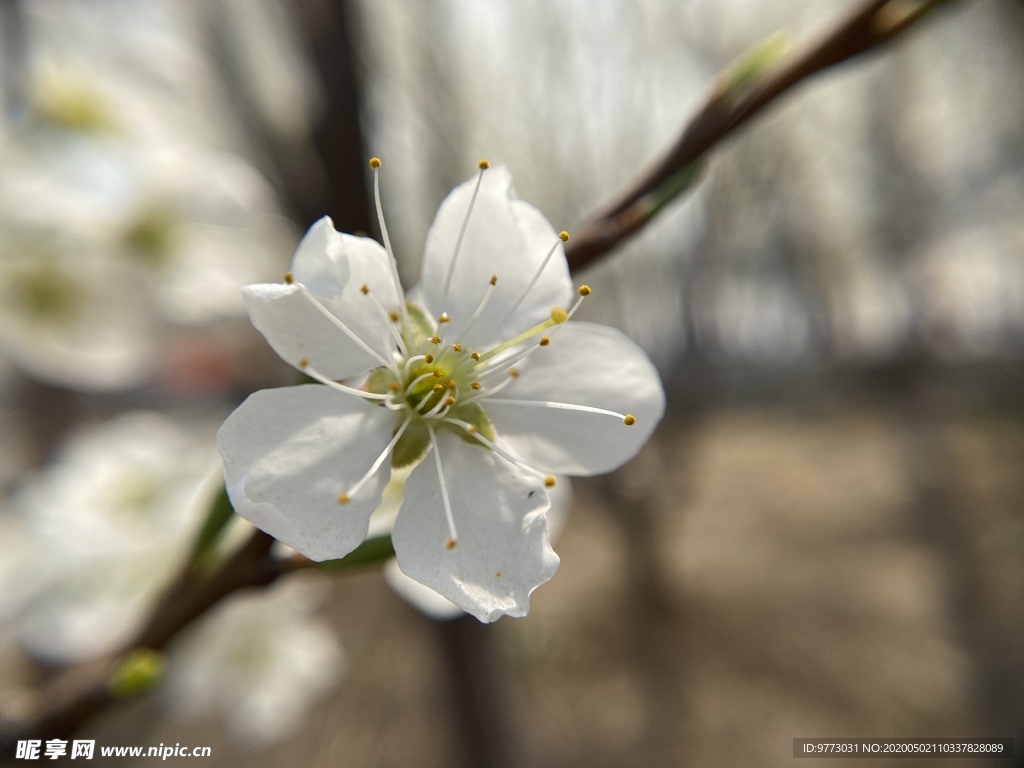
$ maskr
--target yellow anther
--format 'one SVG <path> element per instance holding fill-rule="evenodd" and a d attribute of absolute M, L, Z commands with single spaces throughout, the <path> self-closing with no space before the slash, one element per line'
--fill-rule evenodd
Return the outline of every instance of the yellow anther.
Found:
<path fill-rule="evenodd" d="M 589 296 L 592 292 L 591 287 L 585 284 L 579 287 L 578 292 L 580 296 Z"/>
<path fill-rule="evenodd" d="M 369 286 L 365 283 L 363 284 L 362 284 L 360 288 L 360 292 L 366 295 L 370 292 Z"/>
<path fill-rule="evenodd" d="M 481 384 L 479 381 L 475 381 L 471 383 L 471 388 L 474 390 L 478 390 L 481 388 Z"/>
<path fill-rule="evenodd" d="M 434 344 L 438 344 L 442 343 L 440 337 L 435 335 L 436 336 L 431 337 L 430 341 Z"/>
<path fill-rule="evenodd" d="M 501 578 L 502 576 L 502 572 L 498 571 L 499 572 L 495 572 L 495 578 Z"/>
<path fill-rule="evenodd" d="M 284 282 L 287 284 L 294 284 L 294 278 L 293 273 L 289 272 L 284 275 Z"/>
<path fill-rule="evenodd" d="M 370 158 L 369 162 L 369 166 L 374 169 L 377 169 L 381 167 L 381 160 L 375 156 Z"/>
<path fill-rule="evenodd" d="M 471 424 L 469 425 L 468 425 L 466 429 L 467 433 L 471 434 L 475 434 L 477 432 L 477 428 L 475 425 Z"/>
<path fill-rule="evenodd" d="M 457 385 L 455 382 L 450 379 L 446 379 L 445 384 L 445 386 L 449 389 L 455 389 Z"/>
<path fill-rule="evenodd" d="M 520 374 L 519 370 L 515 368 L 513 368 L 508 371 L 510 377 L 514 378 L 518 378 Z"/>
<path fill-rule="evenodd" d="M 446 541 L 445 546 L 446 550 L 453 550 L 457 545 L 457 541 L 451 538 Z"/>
<path fill-rule="evenodd" d="M 342 505 L 347 503 L 351 500 L 347 493 L 341 493 L 337 498 L 337 503 Z"/>
<path fill-rule="evenodd" d="M 496 274 L 491 276 L 489 283 L 491 286 L 495 286 L 497 282 L 498 278 Z"/>
<path fill-rule="evenodd" d="M 487 170 L 490 166 L 489 161 L 485 159 L 481 159 L 478 163 L 478 168 L 481 170 Z"/>
<path fill-rule="evenodd" d="M 551 311 L 551 319 L 556 325 L 564 322 L 569 318 L 565 310 L 559 307 L 554 307 Z"/>
<path fill-rule="evenodd" d="M 298 362 L 298 367 L 303 368 L 307 367 L 309 363 L 309 362 L 308 358 L 304 357 L 302 357 Z"/>
<path fill-rule="evenodd" d="M 634 415 L 628 414 L 623 418 L 623 423 L 628 426 L 632 426 L 636 423 L 636 419 Z"/>
<path fill-rule="evenodd" d="M 444 371 L 440 369 L 438 369 L 434 371 L 434 376 L 440 378 L 445 376 L 446 375 Z"/>
<path fill-rule="evenodd" d="M 471 358 L 475 361 L 479 361 L 480 358 L 480 354 L 476 352 L 472 353 L 471 354 Z"/>
<path fill-rule="evenodd" d="M 545 487 L 550 488 L 555 486 L 556 482 L 555 477 L 549 475 L 549 476 L 545 477 L 544 482 Z"/>
<path fill-rule="evenodd" d="M 387 388 L 392 392 L 397 392 L 401 389 L 400 385 L 396 382 L 391 382 Z"/>
<path fill-rule="evenodd" d="M 454 405 L 456 401 L 455 397 L 453 396 L 448 396 L 445 401 L 445 404 L 450 407 Z"/>
<path fill-rule="evenodd" d="M 443 384 L 437 384 L 431 389 L 435 393 L 439 393 L 443 391 L 444 391 L 445 387 Z"/>
<path fill-rule="evenodd" d="M 459 344 L 454 344 L 452 348 L 454 352 L 461 352 L 463 347 Z"/>
<path fill-rule="evenodd" d="M 444 323 L 448 323 L 450 320 L 450 318 L 446 312 L 443 312 L 438 318 L 438 322 L 443 324 Z"/>
<path fill-rule="evenodd" d="M 558 235 L 561 241 L 566 242 L 569 240 L 569 234 L 568 232 L 563 230 Z"/>
<path fill-rule="evenodd" d="M 544 347 L 548 346 L 550 343 L 550 338 L 546 336 L 543 336 L 539 341 L 539 346 Z"/>
<path fill-rule="evenodd" d="M 426 354 L 423 361 L 429 365 L 434 361 L 434 356 L 430 354 Z"/>
<path fill-rule="evenodd" d="M 397 322 L 400 318 L 400 314 L 396 311 L 392 311 L 388 313 L 390 318 L 393 322 Z"/>

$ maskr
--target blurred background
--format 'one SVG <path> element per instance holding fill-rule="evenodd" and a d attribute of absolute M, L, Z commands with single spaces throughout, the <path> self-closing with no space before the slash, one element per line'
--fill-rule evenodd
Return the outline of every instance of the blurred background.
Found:
<path fill-rule="evenodd" d="M 615 475 L 576 482 L 557 576 L 534 594 L 530 618 L 483 626 L 468 618 L 434 622 L 392 593 L 378 568 L 335 579 L 298 577 L 227 601 L 171 646 L 166 677 L 151 696 L 118 706 L 81 730 L 100 745 L 211 745 L 216 765 L 473 766 L 790 765 L 793 737 L 1014 737 L 1024 753 L 1024 100 L 1024 3 L 999 0 L 951 3 L 893 45 L 803 85 L 716 151 L 702 185 L 617 251 L 578 277 L 595 289 L 580 315 L 620 327 L 650 353 L 664 377 L 670 409 L 650 446 Z M 367 197 L 367 157 L 381 156 L 383 206 L 406 286 L 415 284 L 425 234 L 440 200 L 484 158 L 510 166 L 519 195 L 571 233 L 679 134 L 718 70 L 781 28 L 795 41 L 808 40 L 855 4 L 807 0 L 478 2 L 470 0 L 0 0 L 0 668 L 0 714 L 10 721 L 34 707 L 41 686 L 63 668 L 113 651 L 134 632 L 181 559 L 220 477 L 213 436 L 222 419 L 253 389 L 290 382 L 291 374 L 248 323 L 238 292 L 244 283 L 280 280 L 302 231 L 324 213 L 343 231 L 377 234 Z"/>

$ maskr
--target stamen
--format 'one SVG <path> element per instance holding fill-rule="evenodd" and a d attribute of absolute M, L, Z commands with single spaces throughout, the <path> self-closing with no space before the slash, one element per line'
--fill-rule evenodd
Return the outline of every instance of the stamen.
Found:
<path fill-rule="evenodd" d="M 435 459 L 435 463 L 440 483 L 440 487 L 443 504 L 449 530 L 450 537 L 445 545 L 447 549 L 452 549 L 456 546 L 458 539 L 457 531 L 449 498 L 447 486 L 443 471 L 439 449 L 434 429 L 428 426 L 428 431 L 432 446 Z"/>
<path fill-rule="evenodd" d="M 294 283 L 294 278 L 293 273 L 289 272 L 284 275 L 284 282 L 289 285 Z"/>
<path fill-rule="evenodd" d="M 497 282 L 497 276 L 493 274 L 481 301 L 468 322 L 461 332 L 459 341 L 464 340 L 467 334 L 481 315 L 493 292 Z"/>
<path fill-rule="evenodd" d="M 490 399 L 488 404 L 503 404 L 532 407 L 538 407 L 561 410 L 584 412 L 616 417 L 622 420 L 628 426 L 635 424 L 636 420 L 632 414 L 624 414 L 605 409 L 568 403 L 549 401 L 521 400 Z"/>
<path fill-rule="evenodd" d="M 306 361 L 305 365 L 300 365 L 301 370 L 315 380 L 334 389 L 366 399 L 373 400 L 384 400 L 390 395 L 384 394 L 371 393 L 341 384 L 328 378 L 308 365 L 308 361 L 304 358 L 298 362 Z"/>
<path fill-rule="evenodd" d="M 411 421 L 411 418 L 407 418 L 400 426 L 387 446 L 364 476 L 346 493 L 341 494 L 338 498 L 339 503 L 344 503 L 348 501 L 350 497 L 355 495 L 366 482 L 375 474 L 382 464 L 389 456 Z M 345 502 L 341 501 L 344 497 Z"/>
<path fill-rule="evenodd" d="M 568 232 L 562 231 L 559 235 L 559 239 L 553 244 L 527 286 L 520 296 L 510 309 L 506 313 L 499 322 L 495 323 L 493 327 L 498 328 L 502 326 L 515 312 L 533 289 L 547 265 L 558 248 L 561 244 L 568 241 L 569 237 Z"/>
<path fill-rule="evenodd" d="M 331 322 L 342 331 L 354 342 L 369 354 L 378 360 L 382 365 L 390 367 L 393 365 L 393 360 L 391 363 L 370 347 L 352 331 L 338 318 L 319 302 L 319 300 L 310 292 L 304 288 L 300 287 L 300 293 Z"/>
<path fill-rule="evenodd" d="M 470 435 L 484 445 L 492 450 L 502 458 L 517 467 L 528 471 L 534 474 L 542 474 L 538 469 L 513 456 L 490 440 L 479 433 L 475 426 L 467 422 L 452 418 L 443 418 L 444 422 L 453 424 L 462 428 Z"/>
<path fill-rule="evenodd" d="M 586 285 L 582 285 L 579 290 L 579 297 L 567 314 L 565 318 L 567 322 L 576 312 L 587 296 L 591 295 L 591 289 Z"/>
<path fill-rule="evenodd" d="M 513 338 L 483 354 L 479 358 L 479 362 L 484 362 L 536 335 L 548 329 L 565 321 L 568 316 L 565 311 L 560 308 L 556 307 L 551 310 L 551 317 Z"/>
<path fill-rule="evenodd" d="M 484 173 L 489 167 L 489 163 L 482 161 L 479 165 L 479 172 L 476 184 L 467 209 L 466 214 L 458 235 L 455 247 L 449 266 L 445 281 L 441 306 L 446 308 L 449 295 L 450 287 L 456 263 L 467 227 L 481 186 Z"/>
<path fill-rule="evenodd" d="M 407 311 L 404 299 L 404 292 L 402 288 L 397 269 L 397 262 L 393 252 L 384 219 L 380 197 L 379 172 L 381 165 L 380 159 L 376 157 L 371 157 L 369 164 L 373 170 L 374 180 L 374 199 L 380 228 L 386 251 L 389 257 L 389 263 L 396 293 L 400 301 L 400 311 L 403 327 L 407 335 L 411 335 Z"/>
<path fill-rule="evenodd" d="M 549 476 L 545 477 L 544 482 L 545 487 L 550 488 L 556 486 L 556 481 L 555 477 L 549 475 Z"/>
<path fill-rule="evenodd" d="M 409 376 L 411 368 L 416 362 L 422 360 L 428 364 L 429 364 L 433 361 L 433 357 L 430 355 L 414 355 L 416 356 L 409 357 L 404 364 L 403 371 L 401 378 L 404 380 Z"/>
<path fill-rule="evenodd" d="M 365 283 L 360 289 L 363 295 L 368 295 L 372 300 L 383 318 L 385 323 L 388 328 L 390 333 L 395 340 L 402 355 L 405 356 L 407 352 L 404 341 L 400 333 L 393 323 L 398 317 L 397 313 L 387 311 Z"/>
<path fill-rule="evenodd" d="M 452 348 L 454 352 L 458 352 L 457 353 L 462 351 L 462 347 L 460 344 L 456 343 L 457 344 L 453 344 Z"/>
<path fill-rule="evenodd" d="M 454 395 L 447 398 L 439 398 L 438 402 L 427 412 L 423 414 L 423 418 L 430 419 L 444 417 L 447 413 L 454 405 L 458 398 L 458 388 L 454 388 Z"/>
<path fill-rule="evenodd" d="M 434 372 L 430 371 L 415 378 L 406 388 L 404 392 L 404 396 L 408 397 L 416 386 L 423 381 L 434 376 Z"/>

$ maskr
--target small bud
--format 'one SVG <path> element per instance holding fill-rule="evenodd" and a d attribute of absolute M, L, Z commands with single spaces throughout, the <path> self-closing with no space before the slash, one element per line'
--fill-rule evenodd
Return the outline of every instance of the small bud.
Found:
<path fill-rule="evenodd" d="M 115 697 L 127 696 L 140 693 L 152 687 L 162 675 L 166 666 L 166 660 L 163 654 L 158 651 L 147 648 L 140 648 L 133 651 L 126 656 L 108 681 L 108 691 Z"/>

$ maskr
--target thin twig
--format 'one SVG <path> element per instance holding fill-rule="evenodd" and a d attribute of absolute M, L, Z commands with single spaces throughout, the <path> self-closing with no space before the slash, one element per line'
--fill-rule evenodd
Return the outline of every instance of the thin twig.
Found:
<path fill-rule="evenodd" d="M 704 105 L 690 120 L 672 147 L 646 170 L 629 189 L 576 231 L 566 248 L 571 271 L 579 270 L 607 253 L 647 224 L 658 209 L 653 210 L 647 198 L 677 175 L 695 167 L 714 147 L 783 94 L 805 79 L 889 42 L 920 20 L 930 11 L 947 0 L 912 2 L 905 0 L 867 0 L 829 31 L 800 50 L 794 52 L 760 74 L 752 85 L 746 86 L 741 94 L 734 93 L 724 75 L 717 78 Z"/>

